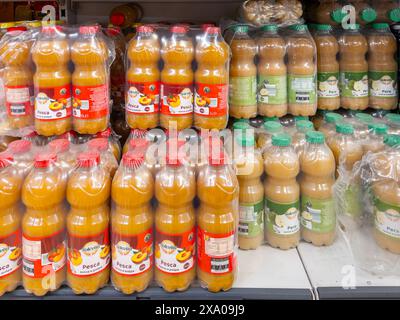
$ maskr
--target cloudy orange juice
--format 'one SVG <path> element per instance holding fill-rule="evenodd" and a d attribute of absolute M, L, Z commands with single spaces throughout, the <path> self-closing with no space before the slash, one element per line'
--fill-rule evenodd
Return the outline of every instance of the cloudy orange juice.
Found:
<path fill-rule="evenodd" d="M 68 251 L 68 263 L 67 282 L 71 289 L 77 294 L 92 294 L 108 283 L 110 271 L 110 262 L 109 215 L 109 205 L 108 201 L 110 196 L 111 186 L 110 174 L 108 170 L 100 166 L 100 155 L 97 151 L 81 153 L 78 157 L 78 168 L 69 178 L 67 189 L 67 200 L 71 207 L 67 217 Z"/>
<path fill-rule="evenodd" d="M 111 278 L 113 285 L 119 290 L 126 294 L 131 294 L 134 292 L 140 292 L 146 289 L 153 277 L 153 225 L 154 219 L 152 207 L 150 202 L 154 194 L 154 181 L 151 173 L 145 164 L 144 154 L 139 152 L 128 152 L 123 156 L 122 163 L 113 180 L 112 187 L 112 195 L 113 205 L 111 221 L 111 227 L 112 265 Z"/>

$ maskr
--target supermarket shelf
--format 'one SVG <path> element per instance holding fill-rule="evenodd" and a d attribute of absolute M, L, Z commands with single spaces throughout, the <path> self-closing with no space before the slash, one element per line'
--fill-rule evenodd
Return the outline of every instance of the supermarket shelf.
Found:
<path fill-rule="evenodd" d="M 339 232 L 336 241 L 332 246 L 326 247 L 318 247 L 305 243 L 301 243 L 298 249 L 301 258 L 315 292 L 317 299 L 366 299 L 370 298 L 379 299 L 400 299 L 400 277 L 392 276 L 382 276 L 374 275 L 357 267 L 349 247 L 341 231 Z M 374 240 L 370 239 L 372 247 Z"/>
<path fill-rule="evenodd" d="M 124 295 L 108 286 L 100 290 L 97 294 L 89 296 L 75 296 L 68 287 L 63 287 L 59 290 L 44 297 L 37 298 L 26 293 L 21 287 L 9 294 L 4 295 L 1 299 L 22 299 L 20 300 L 33 299 L 58 300 L 63 299 L 94 299 L 98 300 L 113 299 L 126 299 L 130 300 L 143 299 L 167 299 L 176 300 L 183 299 L 206 300 L 233 299 L 231 300 L 256 299 L 306 299 L 310 300 L 314 298 L 312 289 L 306 274 L 296 250 L 284 251 L 276 250 L 267 246 L 263 246 L 256 251 L 239 251 L 239 271 L 237 280 L 234 288 L 227 292 L 215 293 L 211 293 L 199 287 L 197 282 L 188 290 L 184 292 L 172 293 L 166 293 L 160 288 L 153 285 L 149 289 L 142 293 L 131 295 Z"/>

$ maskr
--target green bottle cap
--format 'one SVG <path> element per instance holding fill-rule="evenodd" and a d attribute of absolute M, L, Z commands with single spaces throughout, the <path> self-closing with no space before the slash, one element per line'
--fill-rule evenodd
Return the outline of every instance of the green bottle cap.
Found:
<path fill-rule="evenodd" d="M 296 127 L 298 131 L 302 132 L 306 132 L 310 130 L 314 130 L 314 126 L 312 122 L 308 120 L 300 120 L 296 122 Z"/>
<path fill-rule="evenodd" d="M 343 116 L 337 113 L 329 112 L 325 114 L 325 121 L 328 123 L 332 123 L 332 124 L 343 120 Z"/>
<path fill-rule="evenodd" d="M 272 144 L 273 146 L 286 147 L 290 146 L 291 142 L 291 137 L 289 134 L 283 133 L 282 134 L 278 134 L 273 136 L 272 139 Z"/>
<path fill-rule="evenodd" d="M 337 23 L 341 23 L 344 18 L 346 15 L 347 14 L 343 13 L 341 8 L 339 9 L 340 8 L 333 10 L 330 15 L 331 19 L 335 22 Z"/>
<path fill-rule="evenodd" d="M 394 123 L 400 124 L 400 114 L 393 113 L 389 113 L 384 116 L 384 118 L 388 121 Z"/>
<path fill-rule="evenodd" d="M 246 25 L 238 25 L 234 27 L 234 31 L 238 33 L 247 33 L 249 31 L 249 27 Z"/>
<path fill-rule="evenodd" d="M 325 137 L 323 133 L 322 132 L 314 131 L 310 131 L 306 133 L 306 140 L 308 143 L 315 144 L 323 144 L 325 141 Z"/>
<path fill-rule="evenodd" d="M 278 30 L 278 26 L 275 24 L 267 24 L 269 25 L 264 25 L 261 30 L 264 31 L 272 31 L 276 32 Z"/>
<path fill-rule="evenodd" d="M 360 24 L 356 24 L 358 23 L 354 24 L 349 24 L 347 28 L 349 30 L 359 30 L 360 28 Z"/>
<path fill-rule="evenodd" d="M 359 112 L 355 114 L 356 119 L 362 122 L 363 123 L 369 124 L 373 122 L 374 120 L 374 119 L 371 115 L 366 113 Z"/>
<path fill-rule="evenodd" d="M 389 28 L 389 24 L 385 23 L 373 23 L 372 26 L 373 29 L 376 30 L 388 29 Z"/>
<path fill-rule="evenodd" d="M 279 133 L 283 131 L 283 126 L 278 122 L 269 121 L 269 122 L 264 123 L 264 128 L 267 132 L 272 134 Z"/>
<path fill-rule="evenodd" d="M 248 123 L 244 122 L 235 122 L 233 125 L 233 129 L 236 130 L 245 130 L 250 129 L 250 125 Z"/>
<path fill-rule="evenodd" d="M 307 25 L 303 24 L 294 24 L 296 25 L 292 25 L 288 28 L 291 30 L 299 32 L 303 32 L 308 30 Z"/>
<path fill-rule="evenodd" d="M 388 14 L 389 19 L 393 21 L 394 22 L 400 22 L 400 8 L 395 8 L 391 10 L 390 10 Z"/>
<path fill-rule="evenodd" d="M 384 137 L 384 141 L 385 145 L 390 146 L 388 147 L 393 147 L 399 145 L 400 145 L 400 135 L 393 134 L 389 134 Z"/>
<path fill-rule="evenodd" d="M 348 123 L 341 122 L 336 124 L 336 132 L 339 133 L 346 135 L 350 135 L 354 133 L 354 129 L 352 125 Z"/>
<path fill-rule="evenodd" d="M 375 21 L 377 17 L 377 12 L 372 8 L 366 8 L 362 10 L 360 14 L 362 20 L 368 23 Z"/>
<path fill-rule="evenodd" d="M 279 120 L 279 118 L 277 117 L 263 117 L 263 121 L 266 122 L 273 122 L 271 121 L 278 122 Z"/>
<path fill-rule="evenodd" d="M 307 116 L 295 116 L 294 118 L 295 122 L 302 120 L 309 120 L 309 117 Z"/>
<path fill-rule="evenodd" d="M 332 30 L 332 26 L 328 24 L 317 24 L 316 26 L 316 30 L 319 31 L 330 31 Z"/>
<path fill-rule="evenodd" d="M 237 136 L 237 140 L 238 144 L 244 147 L 251 147 L 255 145 L 255 140 L 253 135 L 244 134 L 240 136 Z"/>
<path fill-rule="evenodd" d="M 374 132 L 374 133 L 378 135 L 382 135 L 387 134 L 387 131 L 388 129 L 386 125 L 381 123 L 372 123 L 368 125 L 368 128 Z"/>
<path fill-rule="evenodd" d="M 317 29 L 317 25 L 319 24 L 311 23 L 307 23 L 307 26 L 309 30 L 316 30 Z"/>

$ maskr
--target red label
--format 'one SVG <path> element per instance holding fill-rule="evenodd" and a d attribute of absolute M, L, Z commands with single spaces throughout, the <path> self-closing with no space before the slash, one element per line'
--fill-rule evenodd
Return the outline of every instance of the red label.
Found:
<path fill-rule="evenodd" d="M 110 262 L 110 244 L 108 227 L 104 231 L 97 235 L 89 236 L 82 236 L 68 235 L 68 272 L 79 277 L 91 276 L 100 272 L 107 268 Z"/>
<path fill-rule="evenodd" d="M 69 85 L 64 85 L 66 86 L 62 86 L 51 88 L 47 88 L 35 87 L 35 118 L 41 120 L 46 120 L 50 121 L 53 120 L 57 120 L 67 118 L 71 116 L 71 91 Z"/>
<path fill-rule="evenodd" d="M 149 82 L 143 83 L 131 82 L 127 83 L 128 88 L 126 96 L 126 109 L 129 113 L 138 114 L 142 114 L 159 113 L 160 82 Z"/>
<path fill-rule="evenodd" d="M 108 84 L 93 86 L 73 86 L 73 117 L 81 119 L 95 119 L 104 117 L 108 115 L 109 109 L 109 95 Z"/>
<path fill-rule="evenodd" d="M 195 113 L 202 116 L 215 117 L 223 116 L 227 114 L 228 89 L 228 85 L 224 84 L 214 85 L 196 83 L 195 102 Z"/>
<path fill-rule="evenodd" d="M 20 269 L 22 260 L 21 231 L 19 228 L 17 231 L 4 237 L 0 237 L 0 278 L 7 276 Z"/>
<path fill-rule="evenodd" d="M 188 271 L 194 267 L 195 259 L 195 227 L 193 229 L 187 232 L 179 234 L 169 234 L 156 230 L 155 260 L 157 269 L 168 274 L 180 274 Z"/>
<path fill-rule="evenodd" d="M 30 237 L 24 234 L 22 239 L 23 247 L 23 271 L 25 275 L 34 278 L 44 278 L 47 274 L 57 272 L 65 267 L 66 261 L 66 249 L 65 230 L 62 230 L 48 237 Z"/>
<path fill-rule="evenodd" d="M 33 106 L 33 99 L 34 93 L 33 86 L 5 86 L 5 100 L 7 112 L 8 116 L 15 117 L 28 115 L 32 114 Z"/>
<path fill-rule="evenodd" d="M 123 235 L 113 232 L 112 235 L 112 266 L 114 271 L 122 275 L 138 275 L 150 269 L 153 263 L 153 231 L 150 227 L 150 229 L 140 234 L 131 236 Z"/>
<path fill-rule="evenodd" d="M 235 239 L 235 235 L 233 231 L 225 234 L 216 234 L 210 233 L 198 227 L 198 266 L 205 272 L 213 274 L 224 274 L 232 272 L 236 267 Z"/>
<path fill-rule="evenodd" d="M 161 85 L 161 113 L 165 115 L 169 115 L 176 116 L 189 114 L 193 113 L 193 83 L 176 85 L 163 83 Z"/>

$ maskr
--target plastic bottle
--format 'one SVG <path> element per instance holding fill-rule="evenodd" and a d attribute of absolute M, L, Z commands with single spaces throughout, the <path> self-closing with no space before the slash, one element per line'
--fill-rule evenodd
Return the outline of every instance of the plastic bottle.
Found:
<path fill-rule="evenodd" d="M 375 23 L 371 26 L 373 30 L 368 33 L 368 43 L 369 47 L 368 56 L 368 63 L 369 69 L 368 76 L 370 84 L 369 87 L 369 106 L 376 109 L 392 110 L 397 108 L 398 98 L 397 72 L 398 66 L 395 56 L 397 49 L 397 43 L 395 37 L 391 32 L 388 24 L 384 23 Z"/>
<path fill-rule="evenodd" d="M 333 153 L 326 144 L 323 133 L 310 131 L 306 133 L 307 141 L 303 151 L 300 156 L 301 176 L 300 182 L 301 196 L 301 231 L 302 239 L 317 246 L 328 245 L 332 244 L 335 238 L 336 222 L 333 193 L 333 186 L 335 182 L 335 159 Z"/>
<path fill-rule="evenodd" d="M 314 131 L 314 126 L 312 122 L 308 120 L 300 120 L 296 122 L 296 132 L 293 136 L 292 139 L 292 143 L 295 150 L 298 155 L 300 155 L 303 151 L 306 141 L 306 134 L 310 131 Z"/>
<path fill-rule="evenodd" d="M 369 102 L 368 91 L 368 63 L 365 57 L 368 50 L 368 44 L 366 38 L 360 32 L 360 25 L 356 24 L 354 25 L 349 25 L 349 29 L 343 31 L 343 32 L 339 39 L 340 53 L 340 79 L 339 81 L 341 97 L 341 107 L 354 110 L 365 110 L 368 106 Z"/>
<path fill-rule="evenodd" d="M 7 292 L 13 291 L 22 282 L 22 243 L 21 220 L 22 216 L 21 207 L 21 190 L 23 179 L 13 165 L 13 156 L 7 153 L 0 153 L 0 241 L 0 245 L 2 254 L 0 258 L 0 296 Z"/>
<path fill-rule="evenodd" d="M 284 133 L 284 129 L 282 125 L 278 122 L 270 121 L 264 123 L 263 130 L 259 133 L 257 143 L 258 148 L 263 152 L 265 152 L 272 144 L 272 136 L 276 134 Z"/>
<path fill-rule="evenodd" d="M 100 165 L 100 155 L 97 151 L 81 153 L 78 157 L 78 167 L 70 177 L 68 182 L 67 191 L 67 200 L 71 207 L 67 217 L 68 247 L 68 264 L 67 281 L 69 286 L 75 294 L 93 294 L 108 283 L 110 271 L 110 261 L 109 212 L 109 200 L 111 189 L 111 182 L 109 172 Z"/>
<path fill-rule="evenodd" d="M 336 123 L 343 121 L 343 116 L 337 113 L 336 113 L 328 112 L 330 113 L 326 113 L 324 118 L 324 122 L 320 127 L 318 131 L 322 132 L 325 136 L 326 141 L 328 141 L 332 135 L 333 136 L 336 132 Z"/>
<path fill-rule="evenodd" d="M 88 150 L 91 151 L 98 151 L 100 154 L 100 162 L 102 167 L 106 169 L 109 173 L 112 179 L 113 176 L 114 178 L 115 173 L 118 168 L 118 163 L 110 147 L 107 139 L 105 138 L 97 138 L 90 140 L 87 145 Z"/>
<path fill-rule="evenodd" d="M 55 154 L 49 153 L 41 153 L 36 156 L 35 161 L 34 168 L 24 181 L 22 188 L 22 200 L 26 208 L 22 221 L 23 241 L 23 284 L 24 288 L 28 293 L 32 293 L 37 296 L 42 296 L 51 291 L 55 291 L 61 286 L 65 279 L 66 265 L 66 250 L 67 244 L 65 234 L 65 208 L 64 204 L 67 180 L 62 170 L 55 165 L 57 158 Z"/>
<path fill-rule="evenodd" d="M 317 98 L 316 77 L 317 67 L 315 62 L 316 52 L 316 47 L 314 41 L 309 33 L 308 33 L 306 25 L 295 25 L 290 27 L 291 32 L 287 39 L 288 73 L 288 109 L 290 114 L 297 116 L 310 116 L 315 114 L 317 109 Z"/>
<path fill-rule="evenodd" d="M 400 22 L 400 9 L 398 1 L 392 0 L 372 0 L 372 6 L 375 11 L 376 11 L 377 15 L 377 17 L 376 22 L 387 23 L 391 23 L 395 22 L 396 23 Z"/>
<path fill-rule="evenodd" d="M 73 151 L 71 147 L 71 143 L 66 139 L 56 139 L 51 141 L 48 145 L 49 152 L 53 153 L 57 155 L 57 162 L 56 162 L 59 166 L 65 173 L 68 177 L 76 167 L 76 155 Z"/>
<path fill-rule="evenodd" d="M 385 124 L 381 123 L 372 123 L 368 126 L 370 132 L 365 143 L 363 145 L 363 150 L 365 155 L 368 152 L 376 153 L 383 150 L 385 148 L 384 139 L 387 134 L 388 127 Z"/>
<path fill-rule="evenodd" d="M 160 43 L 157 35 L 152 27 L 143 25 L 138 27 L 136 34 L 129 44 L 128 48 L 129 68 L 127 72 L 126 114 L 126 120 L 129 126 L 133 129 L 148 129 L 157 127 L 159 122 L 160 86 L 160 72 L 158 67 L 158 63 L 160 59 Z"/>
<path fill-rule="evenodd" d="M 167 150 L 166 165 L 157 173 L 155 181 L 155 195 L 158 202 L 155 219 L 155 280 L 166 292 L 183 291 L 190 287 L 196 275 L 195 246 L 195 214 L 192 202 L 196 193 L 196 185 L 194 173 L 188 168 L 182 165 L 176 151 L 171 151 L 174 147 L 170 147 L 174 144 L 167 143 Z"/>
<path fill-rule="evenodd" d="M 254 136 L 245 134 L 237 137 L 237 143 L 242 147 L 239 157 L 236 162 L 236 166 L 238 171 L 237 176 L 239 184 L 239 217 L 238 240 L 239 248 L 247 250 L 250 249 L 256 249 L 264 242 L 264 187 L 261 181 L 261 177 L 264 171 L 262 155 L 259 151 L 255 149 L 255 143 Z"/>
<path fill-rule="evenodd" d="M 339 78 L 339 63 L 337 60 L 337 55 L 339 51 L 339 46 L 335 37 L 332 33 L 333 28 L 329 25 L 325 25 L 321 24 L 316 26 L 316 31 L 314 34 L 314 39 L 316 44 L 318 56 L 317 56 L 318 74 L 317 72 L 318 86 L 318 109 L 325 110 L 334 110 L 339 109 L 340 105 Z"/>
<path fill-rule="evenodd" d="M 12 27 L 7 29 L 7 32 L 2 39 L 3 44 L 0 48 L 0 56 L 4 69 L 3 73 L 5 97 L 5 106 L 7 114 L 7 122 L 10 129 L 19 129 L 33 125 L 33 77 L 29 59 L 31 44 L 28 38 L 28 34 L 25 27 Z"/>
<path fill-rule="evenodd" d="M 101 36 L 100 26 L 80 26 L 78 37 L 71 47 L 71 57 L 75 67 L 72 77 L 73 105 L 73 124 L 74 130 L 81 134 L 94 134 L 107 129 L 108 125 L 110 109 L 110 97 L 109 74 L 108 66 L 109 54 L 107 45 L 103 37 Z"/>
<path fill-rule="evenodd" d="M 375 123 L 374 118 L 369 114 L 367 114 L 363 112 L 357 112 L 356 114 L 352 114 L 352 116 L 344 119 L 345 121 L 346 122 L 351 124 L 354 130 L 354 135 L 357 140 L 361 142 L 360 143 L 364 144 L 368 138 L 370 131 L 370 130 L 369 126 L 374 123 Z"/>
<path fill-rule="evenodd" d="M 153 277 L 153 226 L 154 218 L 151 200 L 154 194 L 154 180 L 152 174 L 146 166 L 143 153 L 137 152 L 126 153 L 112 183 L 112 196 L 113 204 L 111 220 L 112 272 L 111 270 L 111 280 L 114 286 L 125 294 L 131 294 L 135 292 L 141 292 L 147 288 Z"/>
<path fill-rule="evenodd" d="M 161 54 L 164 64 L 161 74 L 161 84 L 160 123 L 161 127 L 167 129 L 171 126 L 176 127 L 177 130 L 182 130 L 191 127 L 193 122 L 193 86 L 194 76 L 192 68 L 192 62 L 194 58 L 194 48 L 192 40 L 187 36 L 187 28 L 178 25 L 172 27 L 170 35 L 162 41 L 162 45 Z"/>
<path fill-rule="evenodd" d="M 272 146 L 264 154 L 264 167 L 267 177 L 264 183 L 265 193 L 265 220 L 266 228 L 265 232 L 266 240 L 270 246 L 285 250 L 296 247 L 300 240 L 300 219 L 299 215 L 300 203 L 300 189 L 296 178 L 299 173 L 299 161 L 297 156 L 291 143 L 291 137 L 287 134 L 279 134 L 272 137 Z"/>
<path fill-rule="evenodd" d="M 230 74 L 229 81 L 230 85 L 229 92 L 229 115 L 236 118 L 244 118 L 249 119 L 257 116 L 257 68 L 255 64 L 255 57 L 257 53 L 257 46 L 254 40 L 248 34 L 249 29 L 248 26 L 237 26 L 234 30 L 235 33 L 230 46 L 232 53 L 232 58 L 230 64 Z"/>
<path fill-rule="evenodd" d="M 197 43 L 195 56 L 197 64 L 197 69 L 195 73 L 194 126 L 199 129 L 216 129 L 221 130 L 225 128 L 227 124 L 229 115 L 228 106 L 229 72 L 229 68 L 230 50 L 228 45 L 224 40 L 218 27 L 208 27 Z"/>
<path fill-rule="evenodd" d="M 95 138 L 104 138 L 108 140 L 108 143 L 111 150 L 114 156 L 117 160 L 118 162 L 121 158 L 121 154 L 122 150 L 121 151 L 121 146 L 118 135 L 109 127 L 104 131 L 100 132 L 93 136 Z"/>
<path fill-rule="evenodd" d="M 389 113 L 384 116 L 384 120 L 385 122 L 388 126 L 388 133 L 391 134 L 400 134 L 400 115 L 395 113 Z"/>
<path fill-rule="evenodd" d="M 258 64 L 258 114 L 263 116 L 274 117 L 281 117 L 287 114 L 288 109 L 287 98 L 287 68 L 284 60 L 286 53 L 286 45 L 285 41 L 278 33 L 278 29 L 276 25 L 267 25 L 262 28 L 262 33 L 257 41 L 260 60 Z"/>
<path fill-rule="evenodd" d="M 24 178 L 30 172 L 33 166 L 34 162 L 34 158 L 35 156 L 32 149 L 32 143 L 27 140 L 16 140 L 9 143 L 7 151 L 9 151 L 13 156 L 14 160 L 14 164 L 18 170 L 19 174 L 21 174 Z"/>
<path fill-rule="evenodd" d="M 142 9 L 138 4 L 134 3 L 127 3 L 114 7 L 110 13 L 109 18 L 109 22 L 113 25 L 119 27 L 123 29 L 127 28 L 131 26 L 136 22 L 140 20 L 143 14 Z"/>
<path fill-rule="evenodd" d="M 223 150 L 215 151 L 209 154 L 208 164 L 200 170 L 197 181 L 197 192 L 200 203 L 197 220 L 198 224 L 197 235 L 197 256 L 198 270 L 197 275 L 202 287 L 206 288 L 212 292 L 226 291 L 232 288 L 237 271 L 237 258 L 235 249 L 237 241 L 237 230 L 239 210 L 238 206 L 239 200 L 239 185 L 235 174 L 231 167 L 227 163 L 227 159 Z"/>
<path fill-rule="evenodd" d="M 70 60 L 70 50 L 66 35 L 59 26 L 43 26 L 37 40 L 32 48 L 32 58 L 36 66 L 36 70 L 34 74 L 35 102 L 35 129 L 38 134 L 46 136 L 60 135 L 70 130 L 72 126 L 71 89 L 71 75 L 68 69 L 68 64 Z"/>
<path fill-rule="evenodd" d="M 344 16 L 342 12 L 341 11 L 342 8 L 340 4 L 337 0 L 319 0 L 319 4 L 315 11 L 313 18 L 314 21 L 320 24 L 323 24 L 336 25 L 341 22 Z"/>
<path fill-rule="evenodd" d="M 366 0 L 347 0 L 342 4 L 346 5 L 350 5 L 354 7 L 355 11 L 356 24 L 357 23 L 363 25 L 370 23 L 375 21 L 377 17 L 377 12 L 368 4 Z"/>

